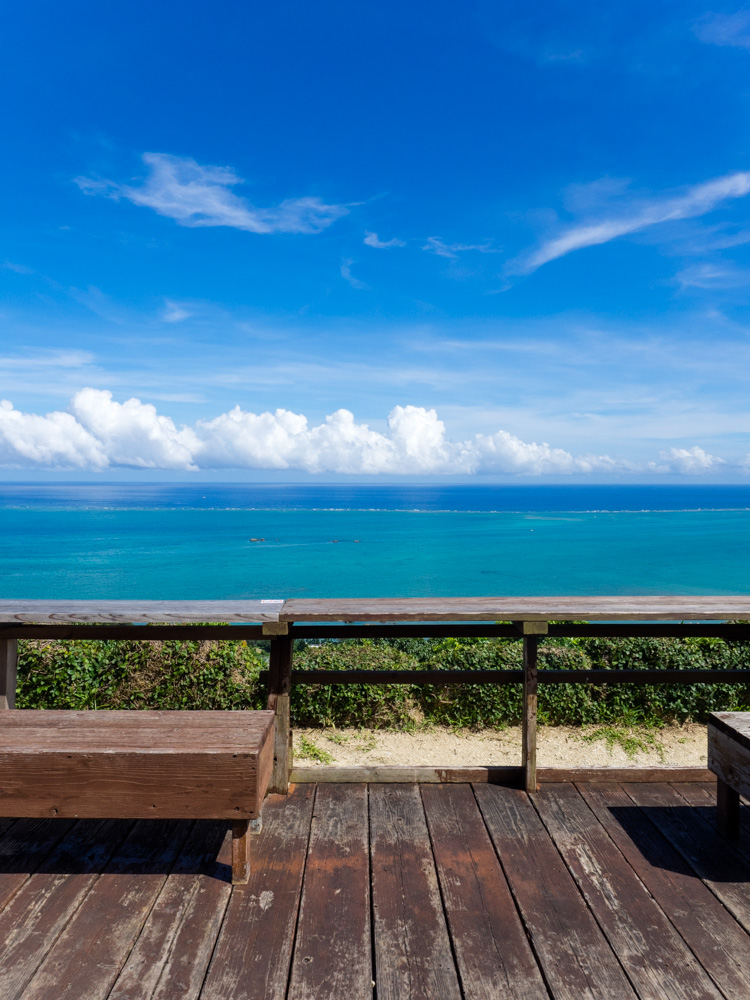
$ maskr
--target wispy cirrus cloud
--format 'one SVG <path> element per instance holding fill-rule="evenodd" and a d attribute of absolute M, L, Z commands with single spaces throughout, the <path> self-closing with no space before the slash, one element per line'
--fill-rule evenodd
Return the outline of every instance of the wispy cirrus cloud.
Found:
<path fill-rule="evenodd" d="M 341 261 L 340 271 L 341 277 L 353 288 L 359 290 L 368 290 L 369 286 L 365 283 L 353 275 L 351 269 L 354 262 L 352 259 L 345 259 Z"/>
<path fill-rule="evenodd" d="M 162 322 L 173 323 L 181 322 L 189 318 L 193 315 L 192 311 L 180 303 L 166 299 L 165 306 L 161 314 Z"/>
<path fill-rule="evenodd" d="M 699 19 L 693 27 L 694 34 L 702 41 L 709 44 L 750 49 L 750 10 L 744 9 L 730 14 L 710 12 Z"/>
<path fill-rule="evenodd" d="M 381 249 L 388 249 L 398 247 L 403 247 L 407 244 L 404 241 L 397 238 L 393 238 L 387 241 L 380 240 L 377 233 L 369 231 L 365 231 L 365 235 L 363 241 L 364 244 L 371 247 Z"/>
<path fill-rule="evenodd" d="M 705 215 L 729 200 L 746 197 L 750 192 L 750 170 L 731 174 L 690 187 L 681 194 L 649 199 L 639 199 L 623 205 L 617 213 L 608 217 L 588 220 L 571 226 L 544 242 L 536 249 L 512 262 L 509 267 L 509 274 L 527 274 L 554 260 L 580 249 L 607 243 L 615 239 L 661 224 Z"/>
<path fill-rule="evenodd" d="M 437 237 L 427 237 L 422 249 L 439 256 L 450 258 L 457 258 L 460 253 L 468 251 L 475 251 L 483 253 L 494 253 L 499 252 L 498 249 L 492 247 L 491 241 L 481 244 L 460 244 L 456 243 L 450 244 Z"/>
<path fill-rule="evenodd" d="M 73 179 L 84 194 L 102 195 L 117 199 L 124 198 L 139 206 L 147 207 L 185 227 L 229 227 L 258 234 L 285 233 L 312 234 L 320 232 L 348 213 L 350 206 L 342 204 L 327 204 L 317 197 L 290 198 L 271 208 L 260 208 L 234 193 L 232 189 L 245 181 L 229 168 L 200 164 L 192 158 L 159 153 L 144 153 L 142 159 L 150 171 L 140 186 L 120 184 L 111 181 L 79 177 Z"/>

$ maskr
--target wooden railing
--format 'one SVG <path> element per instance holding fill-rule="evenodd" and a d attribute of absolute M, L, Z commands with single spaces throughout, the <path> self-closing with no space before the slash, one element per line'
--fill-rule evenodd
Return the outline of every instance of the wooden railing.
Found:
<path fill-rule="evenodd" d="M 523 683 L 522 779 L 527 791 L 537 788 L 536 736 L 538 683 L 636 683 L 750 683 L 750 670 L 572 670 L 538 669 L 538 645 L 543 636 L 662 637 L 708 636 L 729 639 L 750 639 L 750 596 L 696 597 L 619 597 L 358 599 L 354 600 L 85 602 L 73 601 L 0 601 L 0 709 L 15 707 L 17 643 L 18 638 L 71 639 L 75 638 L 159 640 L 164 639 L 269 639 L 268 706 L 276 712 L 275 763 L 272 790 L 286 792 L 292 767 L 290 705 L 291 684 L 484 684 Z M 421 670 L 415 671 L 293 670 L 293 640 L 408 637 L 505 637 L 523 642 L 523 670 Z M 432 769 L 438 779 L 445 770 Z"/>

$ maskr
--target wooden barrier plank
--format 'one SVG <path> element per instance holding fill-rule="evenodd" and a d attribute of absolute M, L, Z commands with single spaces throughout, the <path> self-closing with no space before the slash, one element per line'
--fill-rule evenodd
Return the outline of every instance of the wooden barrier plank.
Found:
<path fill-rule="evenodd" d="M 420 792 L 416 785 L 373 785 L 369 791 L 370 800 L 371 856 L 377 1000 L 397 1000 L 409 995 L 427 1000 L 460 1000 L 461 995 L 447 930 Z"/>
<path fill-rule="evenodd" d="M 425 785 L 421 791 L 441 887 L 444 906 L 459 970 L 465 1000 L 496 1000 L 501 997 L 511 1000 L 547 1000 L 548 994 L 511 896 L 506 880 L 485 827 L 471 788 L 467 785 Z"/>
<path fill-rule="evenodd" d="M 231 892 L 230 872 L 231 854 L 226 824 L 218 821 L 198 821 L 193 828 L 142 929 L 139 937 L 109 995 L 107 1000 L 195 1000 L 199 995 Z"/>
<path fill-rule="evenodd" d="M 288 1000 L 308 1000 L 319 997 L 329 1000 L 370 1000 L 373 991 L 372 978 L 368 842 L 367 790 L 365 785 L 330 785 L 317 788 L 298 922 Z"/>
<path fill-rule="evenodd" d="M 290 788 L 288 796 L 270 795 L 263 808 L 263 832 L 253 839 L 250 879 L 246 886 L 234 887 L 201 996 L 201 1000 L 262 1000 L 285 997 L 289 975 L 315 792 L 313 785 Z"/>
<path fill-rule="evenodd" d="M 137 822 L 127 838 L 91 888 L 26 987 L 22 1000 L 105 1000 L 115 980 L 138 936 L 192 825 L 183 821 L 164 821 L 142 820 Z"/>
<path fill-rule="evenodd" d="M 268 691 L 267 708 L 274 713 L 274 729 L 273 768 L 268 791 L 286 795 L 293 760 L 291 718 L 290 711 L 293 647 L 293 638 L 289 635 L 272 638 L 270 645 Z"/>
<path fill-rule="evenodd" d="M 400 765 L 396 766 L 363 765 L 357 766 L 317 765 L 293 768 L 289 779 L 295 783 L 413 783 L 489 783 L 518 787 L 522 787 L 523 771 L 521 766 L 487 766 L 445 767 Z M 678 781 L 683 782 L 704 782 L 712 778 L 711 772 L 701 767 L 662 766 L 653 768 L 639 767 L 621 768 L 604 766 L 592 768 L 571 768 L 537 767 L 537 781 L 541 783 L 562 782 L 598 782 L 627 781 L 650 782 Z"/>
<path fill-rule="evenodd" d="M 581 784 L 579 791 L 597 818 L 661 908 L 668 916 L 702 966 L 729 1000 L 746 1000 L 750 993 L 750 938 L 714 895 L 698 878 L 684 859 L 649 821 L 618 784 Z M 701 790 L 702 786 L 697 784 L 685 787 Z"/>
<path fill-rule="evenodd" d="M 635 993 L 540 819 L 525 791 L 478 784 L 474 789 L 481 810 L 551 993 L 558 1000 L 636 1000 Z"/>
<path fill-rule="evenodd" d="M 31 876 L 59 842 L 70 830 L 75 820 L 28 819 L 26 820 L 0 820 L 0 911 L 5 907 L 13 896 Z"/>
<path fill-rule="evenodd" d="M 15 708 L 17 677 L 17 640 L 9 638 L 0 638 L 0 710 L 11 710 Z"/>
<path fill-rule="evenodd" d="M 120 846 L 133 826 L 132 821 L 83 821 L 76 823 L 47 856 L 39 868 L 16 893 L 0 915 L 0 996 L 5 1000 L 14 1000 L 23 995 L 26 986 L 96 881 L 103 867 Z"/>
<path fill-rule="evenodd" d="M 278 622 L 283 601 L 166 601 L 162 600 L 136 601 L 101 600 L 93 601 L 67 600 L 1 600 L 0 605 L 0 622 L 9 623 L 64 623 L 68 622 L 116 624 L 121 623 L 142 623 L 273 622 Z"/>
<path fill-rule="evenodd" d="M 750 932 L 750 898 L 747 891 L 748 863 L 742 852 L 719 834 L 701 815 L 700 811 L 691 807 L 675 788 L 667 784 L 628 784 L 623 787 L 633 802 L 641 808 L 644 814 L 664 835 L 746 931 Z"/>
<path fill-rule="evenodd" d="M 726 596 L 668 596 L 656 595 L 634 596 L 617 595 L 613 596 L 533 597 L 380 598 L 376 599 L 293 599 L 285 602 L 280 614 L 280 621 L 310 622 L 337 621 L 478 621 L 543 621 L 573 619 L 596 620 L 721 620 L 750 618 L 750 597 L 734 595 Z"/>
<path fill-rule="evenodd" d="M 558 784 L 545 789 L 544 793 L 534 797 L 534 804 L 583 895 L 635 988 L 641 1000 L 720 1000 L 722 996 L 608 834 L 596 819 L 576 788 L 570 784 Z"/>

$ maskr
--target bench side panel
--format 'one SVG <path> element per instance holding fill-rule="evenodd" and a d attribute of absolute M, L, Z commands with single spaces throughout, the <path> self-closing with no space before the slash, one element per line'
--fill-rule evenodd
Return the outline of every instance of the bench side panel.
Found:
<path fill-rule="evenodd" d="M 721 730 L 709 724 L 708 733 L 708 768 L 734 790 L 745 796 L 750 796 L 750 752 Z"/>

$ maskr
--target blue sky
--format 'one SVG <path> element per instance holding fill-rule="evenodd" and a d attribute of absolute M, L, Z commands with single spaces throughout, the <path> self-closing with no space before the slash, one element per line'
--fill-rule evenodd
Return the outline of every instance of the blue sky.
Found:
<path fill-rule="evenodd" d="M 4 99 L 0 273 L 0 464 L 4 478 L 300 478 L 428 476 L 506 480 L 745 481 L 750 471 L 750 115 L 750 9 L 687 2 L 321 3 L 41 3 L 6 10 L 0 62 Z"/>

